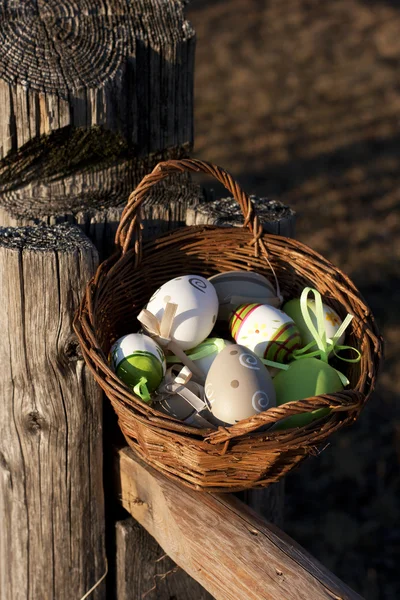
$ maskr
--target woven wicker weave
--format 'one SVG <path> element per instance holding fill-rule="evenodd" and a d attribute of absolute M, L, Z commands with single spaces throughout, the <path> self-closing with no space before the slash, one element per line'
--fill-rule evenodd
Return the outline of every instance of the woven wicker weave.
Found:
<path fill-rule="evenodd" d="M 374 387 L 382 352 L 382 342 L 370 310 L 349 278 L 324 258 L 303 244 L 292 239 L 264 234 L 248 197 L 223 169 L 201 161 L 187 160 L 162 162 L 141 182 L 129 198 L 116 235 L 116 253 L 100 265 L 95 276 L 89 283 L 74 323 L 85 361 L 110 400 L 118 416 L 119 424 L 128 444 L 149 464 L 169 476 L 197 490 L 210 491 L 237 491 L 265 486 L 281 478 L 308 455 L 317 452 L 318 447 L 329 435 L 356 419 Z M 140 329 L 136 317 L 156 289 L 171 278 L 191 273 L 208 277 L 216 273 L 232 270 L 254 270 L 271 278 L 270 263 L 275 270 L 285 299 L 299 295 L 305 286 L 315 287 L 323 295 L 324 301 L 343 317 L 348 313 L 355 315 L 347 339 L 349 344 L 360 349 L 363 357 L 359 363 L 350 365 L 346 371 L 351 387 L 340 393 L 315 397 L 273 408 L 229 427 L 216 430 L 200 430 L 187 426 L 143 403 L 115 375 L 108 366 L 107 356 L 113 342 L 122 335 Z M 150 188 L 171 174 L 181 171 L 204 172 L 221 181 L 238 202 L 245 218 L 244 228 L 221 228 L 209 226 L 186 227 L 143 243 L 141 238 L 140 209 Z M 304 427 L 272 432 L 264 427 L 284 417 L 329 406 L 331 410 L 329 415 Z"/>

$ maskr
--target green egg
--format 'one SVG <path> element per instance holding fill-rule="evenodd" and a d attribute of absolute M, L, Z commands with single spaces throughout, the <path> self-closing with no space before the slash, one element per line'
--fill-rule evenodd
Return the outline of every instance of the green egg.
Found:
<path fill-rule="evenodd" d="M 142 352 L 138 351 L 133 354 L 123 359 L 118 365 L 116 371 L 116 375 L 127 385 L 133 389 L 138 383 L 142 377 L 146 378 L 147 383 L 146 384 L 150 393 L 154 391 L 162 381 L 163 375 L 163 369 L 162 364 L 151 352 Z"/>
<path fill-rule="evenodd" d="M 326 363 L 316 358 L 306 358 L 291 362 L 288 370 L 279 372 L 273 380 L 276 393 L 277 406 L 290 402 L 324 394 L 331 394 L 343 390 L 343 385 L 336 370 Z M 303 426 L 329 413 L 331 410 L 322 408 L 312 412 L 294 415 L 277 424 L 276 429 L 284 429 Z"/>

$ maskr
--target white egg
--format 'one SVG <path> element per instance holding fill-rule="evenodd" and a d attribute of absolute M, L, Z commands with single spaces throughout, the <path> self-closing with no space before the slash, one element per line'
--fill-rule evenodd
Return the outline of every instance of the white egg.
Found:
<path fill-rule="evenodd" d="M 221 423 L 232 424 L 276 406 L 276 395 L 270 374 L 261 361 L 254 353 L 244 346 L 235 344 L 225 348 L 215 359 L 207 376 L 205 387 L 205 397 L 212 413 Z"/>
<path fill-rule="evenodd" d="M 218 355 L 220 351 L 216 345 L 214 351 L 206 356 L 193 361 L 199 367 L 205 376 L 207 376 L 213 362 Z M 234 344 L 230 341 L 224 340 L 224 347 Z M 188 355 L 190 358 L 190 353 Z"/>
<path fill-rule="evenodd" d="M 212 284 L 202 276 L 194 275 L 182 275 L 162 285 L 153 295 L 148 303 L 146 308 L 160 320 L 164 312 L 166 304 L 170 302 L 178 305 L 177 310 L 171 332 L 171 339 L 177 343 L 184 351 L 199 345 L 210 333 L 216 321 L 218 312 L 218 297 Z"/>

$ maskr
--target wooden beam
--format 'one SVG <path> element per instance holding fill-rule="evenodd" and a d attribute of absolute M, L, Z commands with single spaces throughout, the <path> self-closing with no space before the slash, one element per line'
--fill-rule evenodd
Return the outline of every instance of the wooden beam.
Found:
<path fill-rule="evenodd" d="M 72 320 L 87 281 L 96 269 L 98 257 L 94 247 L 77 227 L 64 226 L 11 229 L 0 229 L 0 287 L 2 296 L 0 306 L 0 551 L 0 595 L 3 600 L 80 599 L 106 572 L 103 486 L 102 417 L 102 394 L 85 366 L 72 329 Z M 106 598 L 104 580 L 91 595 L 91 600 Z"/>
<path fill-rule="evenodd" d="M 269 524 L 236 498 L 229 495 L 200 493 L 187 489 L 168 479 L 146 465 L 136 457 L 127 447 L 116 451 L 114 468 L 117 492 L 124 508 L 154 537 L 169 556 L 218 600 L 299 600 L 363 600 L 359 596 L 275 526 Z"/>

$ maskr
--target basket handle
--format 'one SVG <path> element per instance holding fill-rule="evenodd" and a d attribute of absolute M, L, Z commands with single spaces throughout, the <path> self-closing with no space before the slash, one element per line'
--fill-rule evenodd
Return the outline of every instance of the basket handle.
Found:
<path fill-rule="evenodd" d="M 259 248 L 268 256 L 267 250 L 261 238 L 263 231 L 249 196 L 245 193 L 231 175 L 222 168 L 207 162 L 194 159 L 184 159 L 180 160 L 170 160 L 158 163 L 150 174 L 146 175 L 130 195 L 126 206 L 122 214 L 115 238 L 115 245 L 125 255 L 133 239 L 137 264 L 140 260 L 142 241 L 140 208 L 149 190 L 157 183 L 174 173 L 187 171 L 192 172 L 201 172 L 209 174 L 222 183 L 233 196 L 240 206 L 244 219 L 243 226 L 248 228 L 253 235 L 253 240 L 249 243 L 255 246 L 255 252 L 257 257 Z"/>

